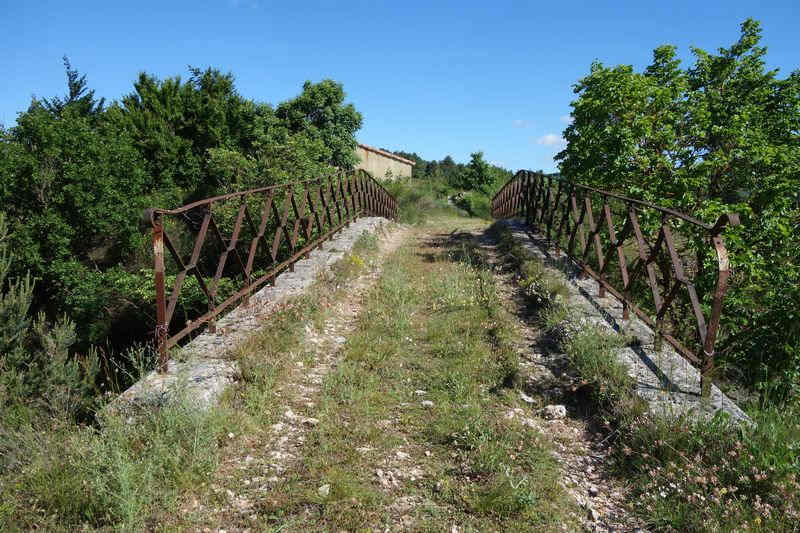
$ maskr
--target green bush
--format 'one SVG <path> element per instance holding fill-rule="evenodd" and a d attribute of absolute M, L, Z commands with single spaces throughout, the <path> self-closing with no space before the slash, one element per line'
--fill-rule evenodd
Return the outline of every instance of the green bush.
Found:
<path fill-rule="evenodd" d="M 389 193 L 395 197 L 398 207 L 397 220 L 404 223 L 415 224 L 421 223 L 434 214 L 446 212 L 456 214 L 457 210 L 448 202 L 448 195 L 451 190 L 447 185 L 439 181 L 422 180 L 411 178 L 398 178 L 382 183 Z"/>
<path fill-rule="evenodd" d="M 61 420 L 72 421 L 75 417 L 88 416 L 95 403 L 95 381 L 99 368 L 98 358 L 93 350 L 85 356 L 71 355 L 68 350 L 75 340 L 75 327 L 66 317 L 51 325 L 41 313 L 32 321 L 29 314 L 35 286 L 28 274 L 21 278 L 8 278 L 14 257 L 9 250 L 9 239 L 5 215 L 0 211 L 0 289 L 0 348 L 2 355 L 0 359 L 0 426 L 11 429 L 27 423 L 41 414 Z"/>

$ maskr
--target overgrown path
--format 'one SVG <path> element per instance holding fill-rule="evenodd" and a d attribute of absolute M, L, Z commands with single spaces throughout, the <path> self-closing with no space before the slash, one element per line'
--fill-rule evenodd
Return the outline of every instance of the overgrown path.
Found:
<path fill-rule="evenodd" d="M 212 530 L 396 530 L 465 531 L 503 530 L 526 531 L 632 528 L 622 506 L 623 490 L 602 477 L 603 451 L 584 417 L 566 418 L 553 404 L 566 382 L 540 360 L 538 332 L 525 317 L 525 308 L 516 297 L 513 277 L 502 270 L 502 262 L 491 243 L 479 237 L 486 223 L 462 218 L 441 218 L 427 226 L 395 230 L 384 237 L 378 249 L 358 251 L 345 260 L 347 272 L 319 287 L 310 297 L 323 304 L 295 303 L 274 319 L 274 325 L 242 349 L 243 383 L 226 401 L 242 411 L 239 434 L 232 433 L 212 482 L 186 493 L 179 511 L 155 519 L 160 526 Z"/>
<path fill-rule="evenodd" d="M 254 387 L 245 385 L 237 392 L 244 397 L 229 399 L 234 403 L 248 400 L 255 396 L 262 416 L 248 419 L 252 427 L 246 427 L 247 435 L 228 434 L 229 439 L 237 440 L 228 447 L 211 483 L 187 496 L 176 519 L 180 527 L 193 526 L 208 529 L 239 529 L 263 525 L 264 494 L 284 481 L 298 461 L 308 430 L 319 422 L 314 416 L 324 379 L 340 358 L 342 345 L 353 330 L 362 306 L 362 298 L 380 275 L 384 260 L 409 238 L 410 230 L 405 227 L 393 227 L 383 231 L 379 239 L 356 247 L 329 279 L 323 280 L 307 296 L 308 301 L 290 302 L 271 327 L 240 350 L 240 363 L 253 364 L 251 379 L 263 381 Z M 261 349 L 278 335 L 298 337 L 270 353 L 261 353 Z M 270 368 L 265 368 L 259 358 L 277 355 Z M 370 250 L 369 264 L 358 254 L 365 248 Z"/>
<path fill-rule="evenodd" d="M 592 406 L 585 402 L 581 390 L 584 384 L 580 377 L 569 365 L 567 357 L 539 326 L 535 311 L 520 285 L 519 274 L 515 265 L 511 265 L 498 246 L 498 234 L 489 231 L 472 236 L 485 256 L 485 261 L 494 270 L 499 296 L 513 316 L 519 332 L 520 376 L 519 382 L 520 392 L 527 402 L 542 409 L 543 418 L 530 419 L 540 430 L 553 437 L 554 451 L 562 470 L 562 482 L 576 502 L 585 512 L 582 525 L 593 531 L 632 531 L 641 528 L 641 521 L 632 516 L 626 505 L 627 487 L 609 471 L 609 431 Z"/>

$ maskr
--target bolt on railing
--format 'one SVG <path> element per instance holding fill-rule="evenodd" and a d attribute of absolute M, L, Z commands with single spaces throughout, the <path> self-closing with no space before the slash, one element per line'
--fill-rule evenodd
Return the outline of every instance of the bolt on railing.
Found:
<path fill-rule="evenodd" d="M 363 169 L 318 179 L 288 183 L 228 194 L 193 202 L 177 209 L 147 209 L 144 214 L 145 222 L 152 228 L 156 308 L 155 342 L 158 353 L 158 371 L 167 371 L 168 349 L 206 323 L 210 332 L 215 332 L 215 317 L 235 303 L 247 303 L 250 295 L 266 282 L 274 283 L 275 277 L 286 268 L 293 270 L 294 263 L 362 215 L 395 218 L 397 207 L 395 199 Z M 205 313 L 192 308 L 192 303 L 180 298 L 188 277 L 195 280 L 194 297 L 205 301 Z M 185 324 L 176 325 L 176 312 L 183 307 Z M 170 296 L 166 297 L 168 281 L 171 285 Z M 165 246 L 170 256 L 165 257 Z"/>
<path fill-rule="evenodd" d="M 547 241 L 564 253 L 599 284 L 599 297 L 604 297 L 607 290 L 623 305 L 623 319 L 628 320 L 630 308 L 655 331 L 654 347 L 660 350 L 664 338 L 684 357 L 700 368 L 702 397 L 710 393 L 714 363 L 714 352 L 730 271 L 727 251 L 722 236 L 725 227 L 739 225 L 737 214 L 724 214 L 713 224 L 708 224 L 676 211 L 638 200 L 539 173 L 519 171 L 492 199 L 491 208 L 493 218 L 522 217 L 543 234 Z M 705 259 L 712 249 L 715 253 L 714 276 L 709 276 Z M 713 294 L 705 298 L 698 295 L 698 283 L 709 293 L 713 286 Z M 693 259 L 685 260 L 688 250 L 696 255 Z"/>

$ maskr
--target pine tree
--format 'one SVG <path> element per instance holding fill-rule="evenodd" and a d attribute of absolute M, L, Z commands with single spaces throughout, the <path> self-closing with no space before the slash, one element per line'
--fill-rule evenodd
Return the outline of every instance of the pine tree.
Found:
<path fill-rule="evenodd" d="M 74 109 L 80 116 L 92 116 L 100 114 L 103 110 L 106 98 L 102 98 L 98 101 L 94 99 L 95 91 L 87 88 L 86 75 L 80 75 L 76 69 L 73 69 L 67 56 L 65 54 L 63 61 L 67 78 L 68 93 L 64 98 L 56 97 L 42 100 L 43 107 L 55 116 L 61 116 L 66 108 Z"/>

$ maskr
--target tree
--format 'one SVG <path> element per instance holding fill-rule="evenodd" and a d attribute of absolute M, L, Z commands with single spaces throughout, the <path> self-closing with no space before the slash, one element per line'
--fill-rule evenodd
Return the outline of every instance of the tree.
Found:
<path fill-rule="evenodd" d="M 484 160 L 482 151 L 478 151 L 471 154 L 471 159 L 464 174 L 464 188 L 474 190 L 483 190 L 494 181 L 495 177 L 490 165 Z"/>
<path fill-rule="evenodd" d="M 310 140 L 321 140 L 330 153 L 326 162 L 335 167 L 346 169 L 352 169 L 356 163 L 355 149 L 357 145 L 354 134 L 362 126 L 362 117 L 352 104 L 344 104 L 345 95 L 342 85 L 327 79 L 315 84 L 309 81 L 304 82 L 302 93 L 293 99 L 279 105 L 276 110 L 276 115 L 288 128 L 292 134 L 306 133 Z"/>
<path fill-rule="evenodd" d="M 81 76 L 77 70 L 73 69 L 66 54 L 62 59 L 65 68 L 67 79 L 68 92 L 66 96 L 62 98 L 56 97 L 49 99 L 43 99 L 42 104 L 46 110 L 56 116 L 60 116 L 66 107 L 70 107 L 76 110 L 79 115 L 84 116 L 92 116 L 102 113 L 104 106 L 105 98 L 101 98 L 99 101 L 94 98 L 95 91 L 87 89 L 86 75 Z"/>

